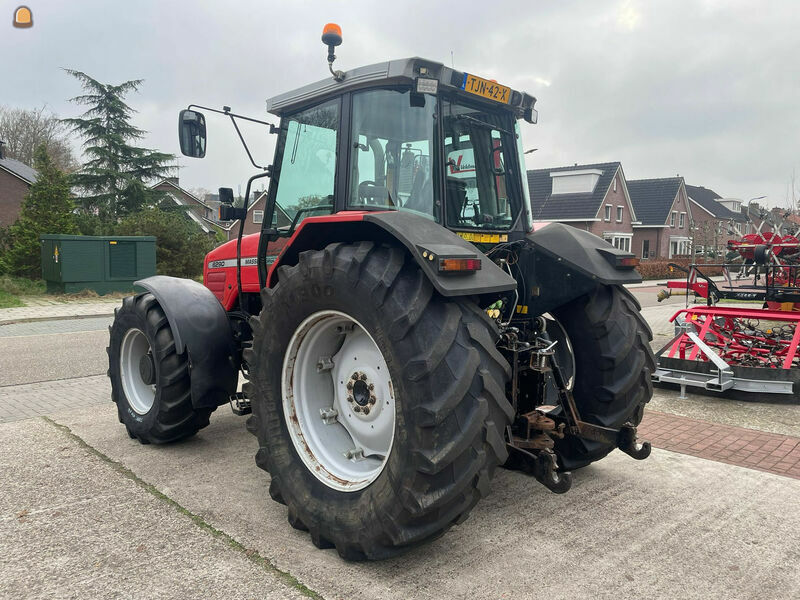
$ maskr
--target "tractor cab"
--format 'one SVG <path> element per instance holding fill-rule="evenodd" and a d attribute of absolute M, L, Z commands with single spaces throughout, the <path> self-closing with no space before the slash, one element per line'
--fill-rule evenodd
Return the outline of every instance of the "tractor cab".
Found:
<path fill-rule="evenodd" d="M 531 215 L 522 155 L 518 117 L 535 122 L 534 98 L 491 81 L 420 58 L 411 58 L 358 68 L 268 100 L 268 111 L 282 119 L 273 169 L 277 183 L 270 196 L 278 210 L 288 215 L 296 224 L 307 216 L 344 211 L 404 211 L 426 218 L 453 230 L 476 233 L 522 231 L 528 230 Z M 293 227 L 275 232 L 280 235 L 289 234 Z"/>

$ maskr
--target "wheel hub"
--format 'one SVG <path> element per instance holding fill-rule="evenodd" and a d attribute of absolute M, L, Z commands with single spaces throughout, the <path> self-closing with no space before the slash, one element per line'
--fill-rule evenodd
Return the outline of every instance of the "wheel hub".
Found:
<path fill-rule="evenodd" d="M 126 331 L 120 346 L 120 379 L 125 397 L 131 409 L 140 416 L 149 412 L 153 406 L 155 399 L 156 388 L 155 384 L 156 374 L 154 358 L 147 336 L 139 329 L 133 328 Z"/>
<path fill-rule="evenodd" d="M 148 385 L 153 385 L 155 382 L 155 366 L 152 354 L 149 352 L 142 356 L 139 362 L 139 373 L 143 382 Z"/>

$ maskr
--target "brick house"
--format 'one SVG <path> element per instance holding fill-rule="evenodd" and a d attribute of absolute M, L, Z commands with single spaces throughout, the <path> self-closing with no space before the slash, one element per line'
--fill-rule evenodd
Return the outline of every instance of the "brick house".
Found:
<path fill-rule="evenodd" d="M 30 187 L 37 180 L 37 173 L 35 169 L 17 160 L 3 157 L 2 152 L 2 143 L 0 143 L 0 226 L 8 226 L 18 219 L 21 209 L 22 202 Z"/>
<path fill-rule="evenodd" d="M 639 223 L 631 201 L 623 171 L 620 162 L 610 162 L 527 171 L 534 220 L 545 222 L 559 222 L 588 231 L 604 239 L 616 247 L 631 251 L 634 232 L 632 226 Z"/>
<path fill-rule="evenodd" d="M 253 200 L 248 207 L 248 212 L 244 227 L 244 235 L 248 235 L 254 233 L 260 233 L 264 217 L 268 191 L 259 191 L 253 193 Z M 291 224 L 292 220 L 280 206 L 276 204 L 275 215 L 277 222 L 277 227 L 287 227 Z M 229 240 L 237 238 L 240 224 L 238 220 L 224 228 L 227 236 Z"/>
<path fill-rule="evenodd" d="M 634 180 L 626 181 L 634 209 L 640 223 L 633 225 L 633 252 L 643 259 L 668 259 L 680 255 L 690 255 L 692 242 L 690 234 L 692 214 L 683 177 Z"/>
<path fill-rule="evenodd" d="M 210 208 L 201 200 L 186 190 L 180 187 L 178 178 L 169 177 L 151 186 L 151 189 L 163 192 L 178 205 L 191 208 L 185 212 L 205 233 L 214 234 L 217 228 L 210 222 L 211 212 Z"/>
<path fill-rule="evenodd" d="M 725 200 L 718 194 L 712 190 L 699 186 L 685 185 L 690 202 L 691 213 L 693 217 L 692 230 L 695 252 L 702 253 L 708 256 L 719 256 L 724 255 L 728 240 L 740 237 L 746 229 L 747 219 L 741 210 L 733 211 L 719 200 Z"/>

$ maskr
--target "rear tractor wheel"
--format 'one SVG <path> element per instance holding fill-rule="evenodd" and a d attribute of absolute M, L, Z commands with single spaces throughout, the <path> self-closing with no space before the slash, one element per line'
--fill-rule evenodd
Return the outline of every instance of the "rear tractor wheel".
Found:
<path fill-rule="evenodd" d="M 187 354 L 178 355 L 175 350 L 175 341 L 168 321 L 156 298 L 149 293 L 124 298 L 122 307 L 116 311 L 114 322 L 110 329 L 110 342 L 107 349 L 112 390 L 112 400 L 116 403 L 120 422 L 126 426 L 129 435 L 144 444 L 172 442 L 192 435 L 209 424 L 209 417 L 213 409 L 204 408 L 196 409 L 192 406 Z"/>
<path fill-rule="evenodd" d="M 572 361 L 564 361 L 573 368 L 568 375 L 578 412 L 584 421 L 606 427 L 619 428 L 628 422 L 635 426 L 641 422 L 645 405 L 651 398 L 653 391 L 651 376 L 655 369 L 655 359 L 649 343 L 652 338 L 651 330 L 641 314 L 637 300 L 621 286 L 609 286 L 601 285 L 592 292 L 554 310 L 552 314 L 561 327 L 556 338 L 565 337 L 562 347 L 568 347 L 572 355 Z M 572 436 L 554 442 L 560 468 L 567 470 L 573 470 L 587 465 L 606 456 L 615 446 Z"/>
<path fill-rule="evenodd" d="M 470 302 L 439 297 L 421 271 L 402 249 L 365 243 L 335 245 L 301 254 L 298 265 L 280 268 L 278 285 L 263 292 L 263 316 L 253 320 L 253 348 L 247 354 L 252 381 L 246 385 L 254 412 L 247 426 L 259 439 L 256 463 L 271 474 L 270 493 L 274 499 L 287 505 L 289 523 L 308 532 L 317 547 L 335 547 L 345 559 L 380 559 L 399 554 L 442 534 L 453 524 L 463 521 L 488 488 L 493 471 L 508 458 L 503 433 L 513 414 L 504 392 L 511 368 L 495 348 L 496 330 L 485 314 Z"/>

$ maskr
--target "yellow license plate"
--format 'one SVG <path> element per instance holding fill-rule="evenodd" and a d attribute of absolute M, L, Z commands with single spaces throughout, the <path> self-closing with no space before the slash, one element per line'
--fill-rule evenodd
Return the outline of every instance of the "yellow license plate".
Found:
<path fill-rule="evenodd" d="M 488 80 L 469 74 L 465 73 L 462 89 L 472 94 L 506 104 L 510 103 L 511 95 L 511 89 L 510 88 Z"/>
<path fill-rule="evenodd" d="M 509 237 L 505 234 L 489 234 L 465 232 L 455 232 L 461 237 L 467 241 L 474 243 L 495 244 L 502 242 L 506 242 Z"/>

